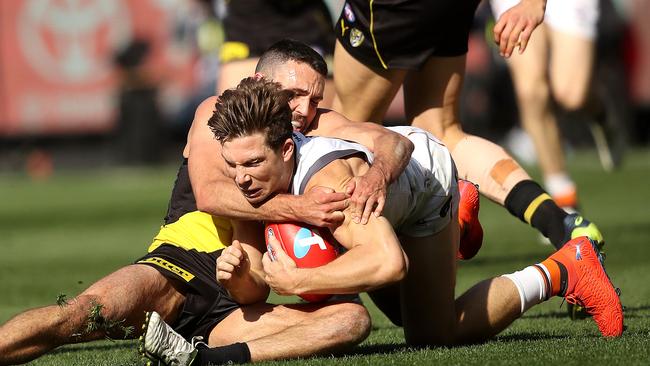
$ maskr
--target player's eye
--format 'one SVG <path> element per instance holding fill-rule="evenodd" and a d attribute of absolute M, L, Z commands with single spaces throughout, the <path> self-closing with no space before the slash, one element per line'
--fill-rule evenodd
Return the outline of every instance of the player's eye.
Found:
<path fill-rule="evenodd" d="M 257 159 L 250 161 L 244 164 L 247 167 L 255 167 L 260 165 L 262 161 L 261 159 Z"/>

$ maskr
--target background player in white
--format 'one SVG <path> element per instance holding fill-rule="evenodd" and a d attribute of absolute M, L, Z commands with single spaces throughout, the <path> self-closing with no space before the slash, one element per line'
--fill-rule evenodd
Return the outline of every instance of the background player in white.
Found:
<path fill-rule="evenodd" d="M 508 60 L 515 88 L 522 125 L 533 141 L 539 163 L 544 176 L 545 187 L 556 202 L 563 208 L 575 211 L 578 207 L 578 197 L 575 183 L 571 178 L 566 168 L 561 136 L 557 123 L 558 107 L 569 112 L 575 112 L 582 109 L 588 99 L 592 99 L 592 103 L 596 103 L 591 87 L 592 74 L 594 63 L 596 28 L 599 15 L 599 7 L 598 0 L 576 0 L 572 1 L 548 0 L 544 20 L 531 36 L 526 52 L 513 54 Z M 495 18 L 499 19 L 506 10 L 517 4 L 519 0 L 490 0 Z M 601 111 L 604 107 L 598 106 Z"/>

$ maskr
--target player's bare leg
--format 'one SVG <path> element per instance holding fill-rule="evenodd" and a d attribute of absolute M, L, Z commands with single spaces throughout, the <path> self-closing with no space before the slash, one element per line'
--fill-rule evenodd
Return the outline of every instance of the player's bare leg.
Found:
<path fill-rule="evenodd" d="M 589 309 L 603 336 L 619 336 L 622 332 L 622 312 L 620 301 L 599 260 L 596 246 L 584 236 L 570 241 L 563 248 L 541 263 L 507 275 L 482 281 L 454 300 L 456 265 L 455 257 L 458 230 L 453 220 L 454 225 L 450 225 L 438 234 L 424 238 L 402 237 L 402 243 L 410 262 L 409 273 L 401 285 L 401 297 L 402 317 L 407 344 L 422 346 L 453 345 L 482 341 L 502 331 L 531 307 L 557 295 L 566 297 L 567 301 L 582 303 Z"/>
<path fill-rule="evenodd" d="M 220 346 L 238 342 L 246 342 L 249 348 L 252 361 L 303 357 L 340 351 L 355 345 L 367 337 L 370 331 L 371 324 L 369 315 L 363 305 L 354 303 L 339 303 L 325 306 L 308 304 L 286 305 L 257 304 L 240 308 L 232 313 L 212 330 L 209 340 L 209 346 Z"/>
<path fill-rule="evenodd" d="M 593 70 L 594 54 L 594 41 L 583 37 L 554 30 L 549 27 L 549 40 L 551 48 L 549 75 L 550 75 L 551 85 L 554 97 L 559 104 L 568 110 L 576 110 L 583 107 L 588 96 L 591 84 L 591 78 Z"/>
<path fill-rule="evenodd" d="M 400 238 L 409 259 L 409 272 L 401 287 L 402 318 L 406 340 L 408 344 L 423 346 L 428 345 L 454 345 L 467 342 L 484 340 L 504 329 L 519 316 L 519 297 L 516 287 L 506 278 L 497 278 L 482 282 L 456 300 L 454 291 L 456 282 L 458 227 L 454 221 L 442 231 L 432 236 L 420 238 L 404 236 Z"/>
<path fill-rule="evenodd" d="M 335 48 L 334 63 L 336 96 L 334 102 L 333 109 L 354 121 L 369 121 L 382 124 L 385 115 L 401 85 L 407 70 L 382 70 L 369 68 L 352 57 L 338 41 Z"/>
<path fill-rule="evenodd" d="M 522 125 L 533 141 L 541 169 L 545 176 L 566 172 L 558 128 L 553 109 L 548 78 L 547 61 L 548 56 L 547 47 L 547 28 L 542 23 L 532 35 L 526 51 L 522 54 L 514 53 L 508 61 L 518 101 Z"/>
<path fill-rule="evenodd" d="M 196 366 L 228 364 L 311 356 L 321 354 L 329 354 L 344 350 L 362 341 L 370 333 L 370 316 L 361 304 L 342 302 L 344 303 L 277 305 L 259 303 L 243 307 L 234 311 L 212 329 L 207 344 L 202 338 L 194 337 L 191 342 L 186 340 L 160 319 L 157 313 L 149 313 L 145 325 L 145 335 L 141 339 L 140 353 L 152 360 L 179 366 Z"/>
<path fill-rule="evenodd" d="M 515 184 L 529 178 L 525 171 L 501 148 L 490 141 L 464 133 L 459 120 L 459 104 L 465 66 L 465 56 L 457 57 L 435 57 L 428 60 L 420 71 L 410 71 L 404 83 L 406 118 L 412 121 L 412 125 L 428 130 L 443 141 L 452 153 L 458 169 L 459 177 L 477 183 L 482 194 L 503 206 L 507 195 Z M 483 156 L 483 161 L 479 164 L 475 163 L 476 156 Z"/>
<path fill-rule="evenodd" d="M 507 208 L 510 213 L 539 230 L 545 236 L 559 249 L 572 229 L 565 225 L 564 219 L 568 216 L 536 182 L 532 181 L 529 176 L 515 160 L 501 147 L 485 139 L 463 133 L 459 118 L 459 99 L 464 73 L 465 55 L 456 57 L 431 57 L 419 71 L 410 71 L 406 78 L 404 85 L 407 118 L 411 119 L 414 125 L 430 131 L 444 142 L 450 150 L 458 168 L 459 177 L 478 184 L 482 194 Z"/>
<path fill-rule="evenodd" d="M 133 338 L 141 333 L 140 327 L 144 319 L 145 311 L 157 310 L 168 322 L 173 322 L 184 299 L 183 295 L 176 290 L 169 281 L 155 269 L 149 266 L 136 264 L 122 268 L 98 281 L 76 297 L 68 300 L 66 304 L 49 306 L 26 311 L 16 316 L 0 327 L 0 365 L 9 365 L 27 362 L 61 345 L 101 339 L 107 335 L 117 338 L 124 338 L 124 327 L 132 327 L 133 333 L 128 337 Z M 89 317 L 91 310 L 101 306 L 101 317 L 106 320 L 120 323 L 108 331 L 101 329 L 97 331 L 88 331 Z"/>

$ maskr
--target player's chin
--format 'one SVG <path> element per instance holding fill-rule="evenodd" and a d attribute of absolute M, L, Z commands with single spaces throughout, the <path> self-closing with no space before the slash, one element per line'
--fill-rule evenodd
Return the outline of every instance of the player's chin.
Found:
<path fill-rule="evenodd" d="M 267 198 L 268 194 L 264 194 L 266 193 L 261 189 L 255 189 L 257 190 L 253 190 L 241 191 L 247 201 L 253 205 L 256 205 L 262 203 Z"/>
<path fill-rule="evenodd" d="M 292 127 L 294 132 L 302 132 L 304 124 L 302 122 L 294 120 L 291 121 Z"/>

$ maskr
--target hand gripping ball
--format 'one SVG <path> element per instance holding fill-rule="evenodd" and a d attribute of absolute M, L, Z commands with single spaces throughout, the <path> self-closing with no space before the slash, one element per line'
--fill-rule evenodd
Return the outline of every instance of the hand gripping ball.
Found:
<path fill-rule="evenodd" d="M 324 265 L 334 260 L 338 255 L 337 247 L 338 245 L 328 229 L 324 228 L 318 228 L 310 225 L 299 223 L 268 223 L 265 229 L 265 237 L 271 260 L 275 260 L 275 256 L 269 244 L 269 236 L 275 236 L 284 251 L 296 264 L 300 268 L 312 268 Z M 316 294 L 301 294 L 300 297 L 309 302 L 320 302 L 328 299 L 332 295 Z"/>

